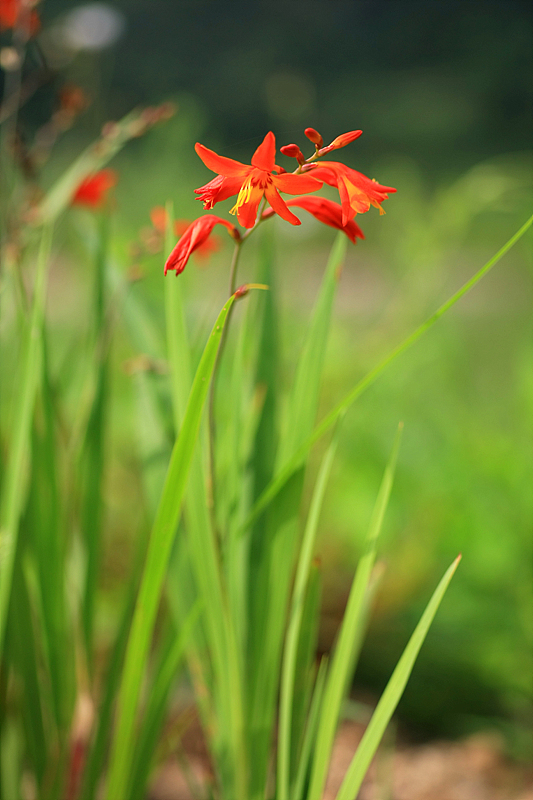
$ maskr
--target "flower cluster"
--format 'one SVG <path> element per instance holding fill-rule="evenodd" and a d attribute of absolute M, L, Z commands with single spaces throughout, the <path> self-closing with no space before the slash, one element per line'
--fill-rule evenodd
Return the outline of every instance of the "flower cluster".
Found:
<path fill-rule="evenodd" d="M 382 185 L 340 162 L 318 160 L 335 150 L 345 146 L 363 134 L 359 129 L 337 136 L 329 145 L 325 146 L 321 135 L 315 129 L 307 128 L 305 134 L 316 150 L 307 160 L 296 143 L 279 148 L 282 154 L 296 160 L 297 166 L 293 173 L 276 164 L 276 145 L 274 133 L 269 132 L 253 155 L 250 165 L 219 155 L 198 142 L 195 147 L 196 152 L 205 165 L 216 174 L 215 178 L 195 191 L 207 211 L 211 210 L 217 203 L 236 196 L 236 200 L 230 212 L 247 231 L 242 238 L 237 226 L 210 213 L 194 221 L 183 234 L 166 262 L 165 271 L 174 270 L 178 274 L 183 270 L 191 253 L 206 242 L 215 225 L 222 224 L 236 241 L 241 241 L 262 221 L 276 214 L 293 225 L 301 225 L 300 219 L 290 209 L 296 207 L 305 210 L 322 223 L 343 231 L 353 243 L 365 237 L 354 219 L 357 214 L 365 213 L 372 205 L 384 213 L 381 203 L 396 189 Z M 340 204 L 323 197 L 306 196 L 320 189 L 325 184 L 338 188 Z M 293 199 L 285 200 L 280 194 L 299 195 Z"/>

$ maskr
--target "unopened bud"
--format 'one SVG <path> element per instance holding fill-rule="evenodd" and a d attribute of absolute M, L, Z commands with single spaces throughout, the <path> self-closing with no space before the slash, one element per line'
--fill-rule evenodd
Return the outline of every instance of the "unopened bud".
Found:
<path fill-rule="evenodd" d="M 296 158 L 299 164 L 301 165 L 305 163 L 305 158 L 299 147 L 295 144 L 289 144 L 280 148 L 280 152 L 285 155 L 289 157 Z"/>
<path fill-rule="evenodd" d="M 323 146 L 323 138 L 315 129 L 311 128 L 306 128 L 304 132 L 306 137 L 314 144 L 319 148 Z"/>

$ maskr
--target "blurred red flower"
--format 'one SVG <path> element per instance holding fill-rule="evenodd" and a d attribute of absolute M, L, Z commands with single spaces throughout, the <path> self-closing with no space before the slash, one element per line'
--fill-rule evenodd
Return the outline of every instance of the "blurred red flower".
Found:
<path fill-rule="evenodd" d="M 117 173 L 111 169 L 102 169 L 83 180 L 76 190 L 71 202 L 74 205 L 86 206 L 95 209 L 100 208 L 105 204 L 109 190 L 116 185 L 118 178 Z"/>
<path fill-rule="evenodd" d="M 199 143 L 195 144 L 195 150 L 206 166 L 218 174 L 217 178 L 196 191 L 206 208 L 212 208 L 214 204 L 233 195 L 238 194 L 236 203 L 229 213 L 237 215 L 240 224 L 247 228 L 252 228 L 256 221 L 259 204 L 264 195 L 274 212 L 293 225 L 299 225 L 300 221 L 289 210 L 279 191 L 291 194 L 305 194 L 320 189 L 321 183 L 308 175 L 284 173 L 275 163 L 275 138 L 273 133 L 269 132 L 252 157 L 250 166 L 232 159 L 220 156 Z"/>
<path fill-rule="evenodd" d="M 23 26 L 28 26 L 30 36 L 34 35 L 40 27 L 40 21 L 37 12 L 30 9 L 37 3 L 33 2 L 24 2 L 24 0 L 0 0 L 0 30 L 5 30 L 14 28 L 18 25 Z"/>

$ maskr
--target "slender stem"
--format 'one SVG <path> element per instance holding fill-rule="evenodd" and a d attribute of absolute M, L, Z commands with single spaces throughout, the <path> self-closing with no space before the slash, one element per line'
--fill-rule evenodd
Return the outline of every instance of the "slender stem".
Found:
<path fill-rule="evenodd" d="M 233 310 L 233 305 L 229 311 L 227 321 L 221 337 L 210 388 L 208 404 L 209 434 L 209 462 L 210 484 L 208 491 L 208 500 L 212 525 L 216 534 L 218 529 L 216 522 L 216 469 L 215 456 L 216 434 L 215 406 L 216 384 L 220 364 L 224 350 Z M 257 219 L 253 227 L 247 230 L 236 242 L 230 267 L 229 296 L 235 293 L 237 286 L 237 270 L 242 244 L 258 227 L 262 221 L 262 216 L 266 203 L 267 198 L 263 197 L 258 209 Z"/>
<path fill-rule="evenodd" d="M 215 534 L 218 530 L 216 520 L 216 471 L 215 454 L 216 432 L 215 407 L 216 384 L 219 368 L 227 337 L 227 332 L 233 310 L 233 306 L 229 310 L 227 321 L 222 334 L 216 358 L 210 389 L 208 404 L 209 436 L 209 461 L 210 483 L 208 491 L 208 498 L 211 520 Z M 235 245 L 230 270 L 229 296 L 234 294 L 236 287 L 236 281 L 237 269 L 242 242 L 238 240 Z"/>

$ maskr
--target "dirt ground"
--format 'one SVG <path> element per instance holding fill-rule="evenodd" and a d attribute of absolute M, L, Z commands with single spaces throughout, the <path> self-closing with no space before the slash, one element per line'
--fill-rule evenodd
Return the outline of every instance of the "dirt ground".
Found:
<path fill-rule="evenodd" d="M 356 800 L 533 800 L 533 765 L 529 768 L 509 762 L 502 753 L 501 743 L 496 736 L 480 734 L 460 742 L 437 741 L 430 744 L 411 746 L 399 746 L 393 751 L 383 751 L 372 765 Z M 210 766 L 199 729 L 193 723 L 183 738 L 184 758 L 169 761 L 155 774 L 147 800 L 199 800 L 205 796 L 202 790 L 210 776 Z M 331 767 L 323 800 L 333 800 L 364 731 L 364 726 L 354 722 L 346 722 L 341 725 L 335 743 Z"/>

